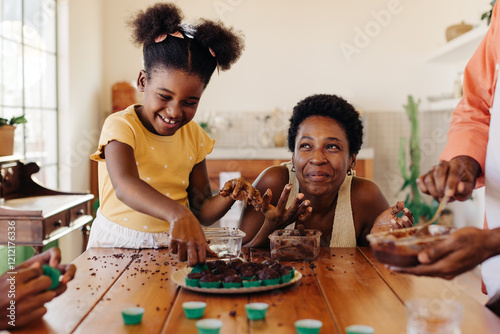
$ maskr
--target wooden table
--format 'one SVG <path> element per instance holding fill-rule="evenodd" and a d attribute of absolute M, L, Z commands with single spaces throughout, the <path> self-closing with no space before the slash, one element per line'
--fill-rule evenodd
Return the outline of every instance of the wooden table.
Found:
<path fill-rule="evenodd" d="M 185 317 L 181 306 L 183 302 L 196 300 L 208 302 L 204 318 L 219 318 L 223 323 L 221 333 L 274 333 L 295 333 L 294 321 L 304 318 L 320 319 L 323 323 L 322 334 L 343 333 L 346 326 L 354 324 L 363 324 L 373 326 L 378 334 L 406 334 L 406 311 L 403 302 L 414 297 L 427 297 L 459 300 L 465 307 L 461 333 L 500 333 L 500 319 L 470 296 L 456 283 L 434 278 L 426 278 L 390 272 L 382 265 L 374 260 L 369 248 L 323 248 L 314 262 L 289 262 L 304 275 L 295 285 L 267 292 L 252 294 L 221 295 L 196 293 L 177 286 L 171 279 L 172 273 L 186 266 L 177 262 L 165 249 L 157 250 L 95 249 L 86 251 L 74 261 L 78 269 L 75 279 L 70 283 L 65 293 L 47 304 L 48 312 L 43 319 L 14 333 L 196 333 L 195 320 L 190 320 Z M 140 305 L 146 309 L 142 323 L 138 325 L 124 326 L 120 313 L 123 307 Z M 247 321 L 244 305 L 249 302 L 267 302 L 270 306 L 264 321 Z M 270 255 L 265 250 L 245 249 L 244 256 L 259 262 Z"/>

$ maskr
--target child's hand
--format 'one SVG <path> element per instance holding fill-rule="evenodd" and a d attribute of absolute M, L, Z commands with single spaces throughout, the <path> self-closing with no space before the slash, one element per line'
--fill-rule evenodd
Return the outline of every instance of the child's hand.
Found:
<path fill-rule="evenodd" d="M 407 207 L 405 209 L 404 202 L 400 201 L 393 206 L 384 211 L 377 217 L 370 233 L 373 233 L 387 231 L 409 227 L 413 227 L 414 219 L 413 215 Z M 401 219 L 395 215 L 402 211 L 403 211 L 404 215 Z"/>
<path fill-rule="evenodd" d="M 188 261 L 188 266 L 194 266 L 199 263 L 204 263 L 206 259 L 206 253 L 207 243 L 203 231 L 199 222 L 191 212 L 186 207 L 184 213 L 180 215 L 177 220 L 169 222 L 172 224 L 171 229 L 171 234 L 170 249 L 173 254 L 178 254 L 179 261 Z"/>
<path fill-rule="evenodd" d="M 254 206 L 255 210 L 260 210 L 262 203 L 262 198 L 260 192 L 256 189 L 242 177 L 239 177 L 226 182 L 223 187 L 220 191 L 220 195 L 224 197 L 231 196 L 232 199 L 245 201 L 245 203 Z"/>
<path fill-rule="evenodd" d="M 296 222 L 297 224 L 306 222 L 311 217 L 312 211 L 309 200 L 304 200 L 304 194 L 299 193 L 290 207 L 286 210 L 286 205 L 292 186 L 288 183 L 284 188 L 276 207 L 270 204 L 272 197 L 272 193 L 270 189 L 267 190 L 263 197 L 262 209 L 261 210 L 265 217 L 268 223 L 272 225 L 276 229 L 283 228 L 292 223 Z"/>

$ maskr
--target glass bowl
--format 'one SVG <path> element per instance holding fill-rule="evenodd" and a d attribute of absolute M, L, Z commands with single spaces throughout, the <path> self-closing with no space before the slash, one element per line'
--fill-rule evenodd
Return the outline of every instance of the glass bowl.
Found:
<path fill-rule="evenodd" d="M 218 255 L 219 258 L 234 258 L 239 256 L 241 251 L 242 243 L 242 239 L 246 234 L 242 231 L 236 228 L 221 227 L 217 228 L 203 228 L 203 229 L 209 248 Z"/>
<path fill-rule="evenodd" d="M 375 258 L 380 262 L 391 265 L 401 267 L 409 267 L 419 265 L 417 254 L 423 249 L 437 243 L 447 238 L 454 229 L 448 226 L 436 225 L 431 225 L 427 227 L 429 232 L 422 235 L 416 236 L 416 233 L 420 227 L 415 227 L 399 229 L 391 231 L 381 232 L 367 235 L 367 238 L 369 242 Z"/>

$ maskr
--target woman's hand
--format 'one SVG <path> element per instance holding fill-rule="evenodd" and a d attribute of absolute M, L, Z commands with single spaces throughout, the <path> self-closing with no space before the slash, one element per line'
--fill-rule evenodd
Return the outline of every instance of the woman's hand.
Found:
<path fill-rule="evenodd" d="M 286 204 L 288 200 L 292 186 L 288 183 L 284 188 L 276 207 L 271 204 L 272 194 L 270 189 L 267 190 L 262 199 L 262 205 L 261 212 L 265 215 L 265 220 L 264 224 L 268 224 L 275 229 L 283 228 L 294 222 L 297 224 L 306 222 L 311 217 L 312 211 L 309 200 L 304 200 L 304 194 L 299 193 L 290 207 L 286 210 Z"/>
<path fill-rule="evenodd" d="M 226 182 L 223 187 L 220 191 L 220 195 L 224 197 L 231 196 L 232 199 L 237 200 L 245 201 L 245 203 L 253 206 L 257 210 L 261 209 L 262 202 L 262 198 L 260 192 L 256 189 L 242 177 L 239 177 Z"/>
<path fill-rule="evenodd" d="M 206 253 L 207 243 L 201 226 L 199 222 L 187 207 L 181 207 L 182 212 L 177 215 L 177 219 L 171 220 L 171 232 L 170 249 L 173 254 L 178 254 L 179 261 L 188 261 L 188 266 L 193 266 L 199 263 L 204 263 L 206 259 Z"/>
<path fill-rule="evenodd" d="M 413 214 L 410 211 L 410 210 L 404 207 L 404 202 L 399 201 L 393 206 L 383 212 L 377 217 L 372 229 L 370 233 L 374 233 L 394 230 L 413 226 L 414 220 Z M 404 216 L 400 218 L 396 216 L 399 212 L 403 212 Z"/>

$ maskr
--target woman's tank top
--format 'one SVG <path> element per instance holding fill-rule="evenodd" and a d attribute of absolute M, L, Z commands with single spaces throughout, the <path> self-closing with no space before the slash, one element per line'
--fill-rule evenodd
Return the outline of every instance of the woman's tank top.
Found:
<path fill-rule="evenodd" d="M 357 244 L 351 205 L 351 184 L 353 176 L 347 175 L 339 190 L 332 229 L 332 235 L 330 241 L 330 247 L 356 247 Z M 290 207 L 300 190 L 299 183 L 296 176 L 295 171 L 292 171 L 292 162 L 281 163 L 288 168 L 289 174 L 289 183 L 293 185 L 286 205 L 287 210 Z M 285 228 L 290 229 L 295 229 L 295 223 L 292 223 Z"/>

